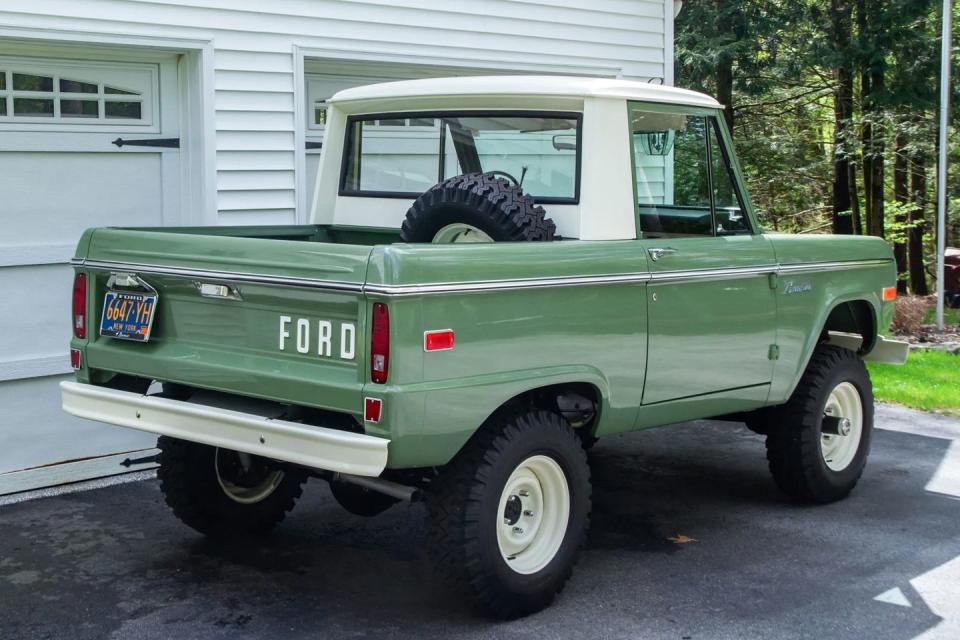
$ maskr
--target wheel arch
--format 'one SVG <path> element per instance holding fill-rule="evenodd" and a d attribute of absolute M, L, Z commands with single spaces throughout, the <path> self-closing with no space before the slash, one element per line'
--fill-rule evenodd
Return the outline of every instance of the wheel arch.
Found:
<path fill-rule="evenodd" d="M 532 387 L 511 397 L 495 409 L 484 422 L 484 426 L 493 422 L 504 413 L 524 408 L 537 409 L 561 413 L 577 431 L 583 430 L 590 435 L 594 434 L 601 419 L 605 415 L 604 406 L 607 397 L 596 382 L 571 380 Z M 590 406 L 582 405 L 584 399 Z"/>
<path fill-rule="evenodd" d="M 802 357 L 787 394 L 789 398 L 809 364 L 817 345 L 831 341 L 831 332 L 842 334 L 854 334 L 862 338 L 856 352 L 862 356 L 868 354 L 875 346 L 880 334 L 878 325 L 879 311 L 879 301 L 874 297 L 859 294 L 834 300 L 820 317 L 807 339 Z M 839 345 L 849 347 L 849 341 Z"/>
<path fill-rule="evenodd" d="M 830 331 L 856 334 L 860 336 L 862 341 L 857 353 L 864 355 L 870 352 L 875 345 L 879 334 L 877 321 L 878 311 L 868 299 L 857 298 L 835 304 L 823 322 L 823 327 L 820 333 L 821 339 L 826 335 L 828 341 Z"/>

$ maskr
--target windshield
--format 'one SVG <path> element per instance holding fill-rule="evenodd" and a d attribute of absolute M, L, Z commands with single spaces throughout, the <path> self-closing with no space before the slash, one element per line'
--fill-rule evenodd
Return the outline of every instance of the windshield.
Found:
<path fill-rule="evenodd" d="M 348 121 L 342 189 L 343 195 L 377 195 L 383 197 L 415 197 L 439 182 L 459 174 L 495 171 L 522 185 L 524 191 L 539 201 L 576 202 L 578 180 L 579 114 L 500 113 L 404 114 L 355 117 Z"/>

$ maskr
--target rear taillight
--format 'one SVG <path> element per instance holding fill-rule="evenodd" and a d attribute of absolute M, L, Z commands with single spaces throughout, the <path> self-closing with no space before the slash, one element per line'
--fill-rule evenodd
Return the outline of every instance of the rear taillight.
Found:
<path fill-rule="evenodd" d="M 386 383 L 388 373 L 390 340 L 389 331 L 389 312 L 387 306 L 383 303 L 374 303 L 372 310 L 371 343 L 371 382 L 382 384 Z"/>
<path fill-rule="evenodd" d="M 73 332 L 75 337 L 82 339 L 86 336 L 87 307 L 86 303 L 87 297 L 87 276 L 83 273 L 79 273 L 75 275 L 72 297 L 72 312 Z"/>

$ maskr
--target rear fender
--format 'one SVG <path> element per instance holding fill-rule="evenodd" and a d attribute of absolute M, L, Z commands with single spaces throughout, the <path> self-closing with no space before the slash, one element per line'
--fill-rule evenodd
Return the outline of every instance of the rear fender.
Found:
<path fill-rule="evenodd" d="M 395 388 L 384 401 L 388 407 L 393 399 L 396 403 L 415 402 L 418 396 L 422 401 L 422 426 L 407 428 L 400 425 L 390 425 L 392 433 L 388 466 L 392 468 L 427 467 L 444 465 L 457 454 L 475 432 L 493 415 L 517 399 L 547 387 L 577 384 L 589 385 L 595 389 L 599 399 L 598 416 L 591 428 L 595 430 L 611 421 L 623 420 L 632 421 L 636 407 L 618 406 L 611 399 L 609 382 L 598 369 L 584 365 L 572 365 L 474 376 Z"/>

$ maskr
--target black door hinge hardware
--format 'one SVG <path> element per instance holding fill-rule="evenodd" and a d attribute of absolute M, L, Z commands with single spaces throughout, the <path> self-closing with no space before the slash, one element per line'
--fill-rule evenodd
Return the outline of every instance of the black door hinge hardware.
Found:
<path fill-rule="evenodd" d="M 121 148 L 124 146 L 142 146 L 151 147 L 174 148 L 180 148 L 180 138 L 145 139 L 125 140 L 119 137 L 111 143 Z"/>

